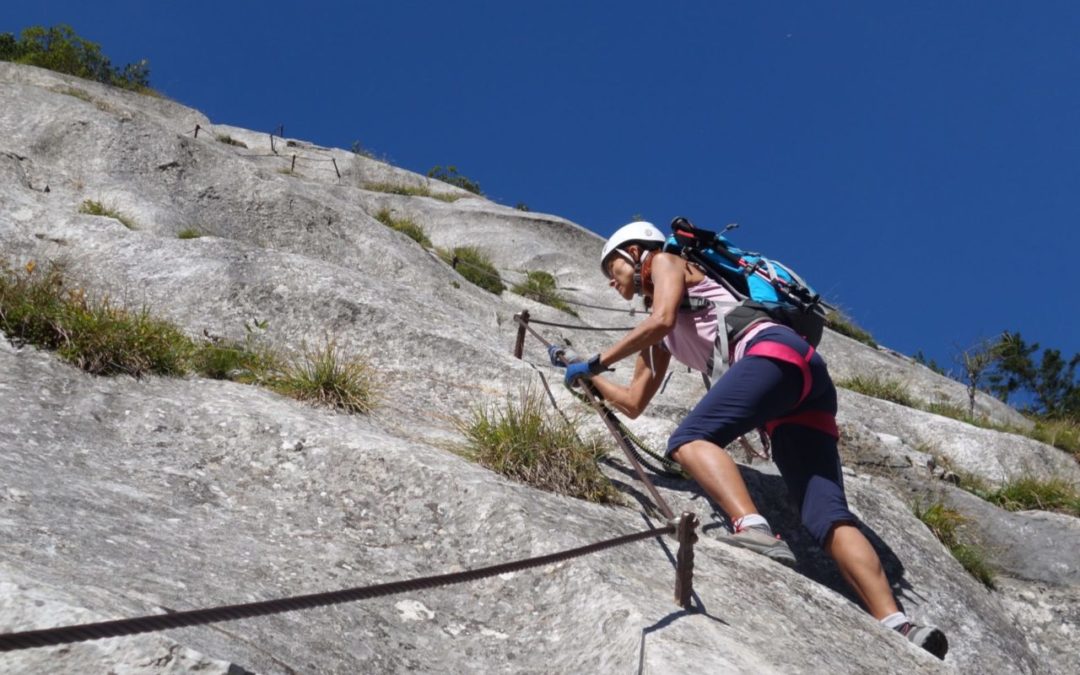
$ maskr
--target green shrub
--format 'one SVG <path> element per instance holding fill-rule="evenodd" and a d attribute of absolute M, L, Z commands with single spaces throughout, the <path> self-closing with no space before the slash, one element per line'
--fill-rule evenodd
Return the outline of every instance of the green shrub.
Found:
<path fill-rule="evenodd" d="M 301 356 L 292 360 L 277 374 L 269 380 L 268 385 L 280 393 L 301 400 L 353 413 L 368 413 L 376 406 L 378 392 L 373 370 L 364 360 L 356 357 L 348 358 L 341 353 L 334 341 L 327 339 L 322 346 L 304 350 Z"/>
<path fill-rule="evenodd" d="M 203 236 L 201 231 L 196 228 L 185 228 L 178 233 L 178 238 L 183 240 L 194 239 Z"/>
<path fill-rule="evenodd" d="M 388 183 L 365 183 L 362 187 L 367 190 L 406 196 L 419 196 L 437 199 L 449 203 L 462 198 L 458 195 L 432 192 L 429 188 L 424 187 L 401 186 Z"/>
<path fill-rule="evenodd" d="M 394 218 L 388 209 L 382 209 L 374 217 L 388 227 L 397 231 L 401 232 L 426 248 L 431 248 L 432 244 L 425 231 L 421 226 L 408 219 L 398 219 Z"/>
<path fill-rule="evenodd" d="M 52 27 L 35 26 L 24 29 L 19 40 L 11 33 L 0 34 L 0 60 L 36 66 L 135 91 L 149 93 L 149 67 L 145 60 L 118 68 L 113 66 L 108 58 L 102 54 L 100 45 L 79 37 L 70 26 L 60 24 Z"/>
<path fill-rule="evenodd" d="M 553 307 L 576 317 L 579 316 L 570 306 L 562 295 L 558 293 L 555 278 L 546 271 L 528 271 L 524 281 L 514 285 L 511 290 L 515 293 Z"/>
<path fill-rule="evenodd" d="M 133 220 L 125 216 L 113 208 L 105 206 L 100 202 L 92 200 L 85 200 L 80 207 L 79 212 L 90 215 L 107 217 L 112 218 L 120 222 L 129 229 L 134 230 L 138 229 Z"/>
<path fill-rule="evenodd" d="M 450 251 L 443 249 L 438 250 L 439 256 L 467 280 L 476 285 L 497 295 L 501 294 L 506 288 L 502 281 L 501 276 L 488 256 L 477 248 L 465 246 L 463 247 L 456 247 Z"/>
<path fill-rule="evenodd" d="M 857 376 L 853 378 L 837 381 L 835 385 L 866 395 L 900 404 L 909 407 L 915 407 L 915 401 L 906 387 L 902 382 L 891 379 L 880 378 L 876 376 Z"/>
<path fill-rule="evenodd" d="M 924 508 L 917 501 L 913 506 L 913 514 L 928 527 L 966 571 L 990 589 L 995 589 L 994 573 L 987 562 L 985 553 L 977 546 L 960 542 L 959 531 L 968 520 L 956 510 L 939 501 Z"/>
<path fill-rule="evenodd" d="M 517 210 L 524 212 L 529 212 L 530 208 L 523 202 L 519 202 L 513 207 Z"/>
<path fill-rule="evenodd" d="M 479 184 L 464 176 L 459 174 L 455 166 L 434 166 L 427 174 L 427 176 L 458 187 L 478 195 L 483 195 Z"/>
<path fill-rule="evenodd" d="M 0 60 L 7 61 L 13 61 L 21 55 L 19 40 L 15 36 L 13 33 L 0 33 Z"/>
<path fill-rule="evenodd" d="M 597 462 L 605 453 L 605 448 L 598 435 L 582 441 L 577 434 L 573 425 L 547 414 L 544 396 L 534 389 L 524 388 L 516 401 L 508 395 L 502 407 L 479 405 L 473 408 L 469 417 L 456 419 L 456 426 L 465 438 L 465 444 L 459 448 L 461 454 L 498 473 L 538 488 L 594 502 L 615 503 L 620 501 L 620 494 L 598 468 Z"/>
<path fill-rule="evenodd" d="M 92 300 L 82 289 L 68 288 L 63 280 L 62 268 L 54 265 L 47 270 L 40 270 L 31 262 L 20 272 L 5 271 L 0 279 L 0 327 L 15 345 L 28 344 L 58 352 L 60 357 L 93 374 L 106 375 L 128 374 L 137 377 L 147 374 L 178 375 L 185 373 L 194 345 L 179 329 L 163 321 L 153 319 L 146 310 L 130 311 L 112 305 L 108 299 Z"/>
<path fill-rule="evenodd" d="M 239 147 L 244 148 L 248 147 L 244 142 L 234 139 L 230 136 L 226 134 L 215 134 L 215 139 L 220 142 L 225 144 Z"/>
<path fill-rule="evenodd" d="M 984 499 L 1009 511 L 1034 510 L 1054 511 L 1080 517 L 1080 494 L 1073 485 L 1061 478 L 1042 479 L 1029 476 L 1007 481 L 998 488 L 978 494 Z"/>
<path fill-rule="evenodd" d="M 878 346 L 870 333 L 857 326 L 850 317 L 848 317 L 838 310 L 833 310 L 828 313 L 826 317 L 826 324 L 830 329 L 870 346 L 875 348 Z"/>

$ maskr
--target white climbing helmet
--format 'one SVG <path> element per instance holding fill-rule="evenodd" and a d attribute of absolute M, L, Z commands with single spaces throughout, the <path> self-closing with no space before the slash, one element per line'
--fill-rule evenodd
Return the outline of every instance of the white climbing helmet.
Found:
<path fill-rule="evenodd" d="M 634 262 L 628 253 L 623 250 L 624 246 L 635 243 L 644 244 L 656 244 L 647 248 L 657 248 L 665 243 L 666 237 L 653 224 L 646 221 L 634 221 L 618 229 L 607 241 L 602 251 L 600 263 L 602 272 L 606 278 L 610 278 L 608 272 L 606 264 L 611 255 L 618 253 L 624 256 L 632 263 Z"/>

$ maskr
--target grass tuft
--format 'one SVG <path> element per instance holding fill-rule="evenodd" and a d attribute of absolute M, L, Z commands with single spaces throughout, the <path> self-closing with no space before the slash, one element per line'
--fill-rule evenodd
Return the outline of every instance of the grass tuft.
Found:
<path fill-rule="evenodd" d="M 916 407 L 916 402 L 904 384 L 897 380 L 882 378 L 875 376 L 859 376 L 848 379 L 836 381 L 836 385 L 862 394 L 889 401 L 910 407 Z"/>
<path fill-rule="evenodd" d="M 964 422 L 977 427 L 1012 433 L 1018 433 L 1027 434 L 1011 427 L 994 423 L 984 416 L 972 417 L 964 406 L 948 402 L 939 401 L 923 405 L 914 406 L 931 413 Z"/>
<path fill-rule="evenodd" d="M 834 310 L 829 312 L 826 318 L 826 325 L 831 329 L 835 331 L 872 347 L 877 348 L 877 344 L 870 333 L 855 324 L 853 320 L 838 310 Z"/>
<path fill-rule="evenodd" d="M 995 572 L 987 561 L 985 553 L 980 549 L 971 545 L 959 543 L 948 547 L 951 553 L 964 569 L 987 588 L 991 590 L 996 590 Z"/>
<path fill-rule="evenodd" d="M 558 292 L 555 278 L 547 272 L 538 270 L 528 272 L 525 281 L 515 284 L 511 290 L 517 294 L 537 301 L 550 306 L 576 317 L 579 316 L 570 306 L 562 295 Z"/>
<path fill-rule="evenodd" d="M 937 415 L 971 423 L 974 423 L 964 407 L 957 404 L 946 401 L 936 401 L 926 405 L 924 409 L 927 411 Z"/>
<path fill-rule="evenodd" d="M 89 103 L 96 103 L 95 98 L 87 91 L 75 87 L 65 86 L 54 86 L 52 90 L 62 94 L 74 97 Z"/>
<path fill-rule="evenodd" d="M 340 350 L 335 341 L 328 339 L 320 346 L 304 350 L 301 356 L 291 361 L 268 382 L 269 386 L 280 393 L 301 400 L 352 413 L 367 413 L 374 409 L 377 401 L 378 393 L 373 370 L 367 362 L 357 357 L 347 357 Z"/>
<path fill-rule="evenodd" d="M 178 238 L 182 240 L 187 240 L 192 239 L 199 238 L 204 235 L 199 229 L 195 228 L 185 228 L 178 233 Z"/>
<path fill-rule="evenodd" d="M 112 305 L 107 298 L 93 301 L 82 289 L 67 287 L 61 266 L 55 265 L 41 271 L 33 261 L 15 272 L 0 266 L 0 329 L 15 346 L 32 345 L 57 352 L 60 357 L 93 374 L 142 376 L 147 374 L 178 376 L 193 372 L 207 377 L 261 385 L 297 399 L 352 412 L 368 413 L 376 404 L 377 390 L 371 369 L 363 360 L 345 358 L 330 339 L 321 347 L 305 351 L 300 357 L 285 364 L 270 350 L 255 345 L 256 329 L 265 329 L 266 322 L 256 322 L 253 327 L 245 323 L 249 335 L 242 343 L 215 338 L 197 343 L 172 324 L 152 318 L 146 310 L 131 311 Z"/>
<path fill-rule="evenodd" d="M 244 342 L 221 340 L 200 344 L 192 358 L 191 366 L 194 371 L 207 378 L 221 380 L 228 380 L 248 384 L 257 384 L 266 385 L 283 369 L 279 359 L 273 351 L 256 345 L 251 332 Z"/>
<path fill-rule="evenodd" d="M 456 420 L 456 425 L 467 441 L 460 449 L 461 454 L 498 473 L 541 489 L 597 503 L 621 503 L 620 494 L 598 468 L 597 462 L 605 453 L 605 446 L 598 435 L 582 441 L 572 425 L 547 414 L 544 397 L 534 388 L 522 388 L 517 401 L 508 396 L 501 407 L 495 405 L 474 407 L 470 417 Z"/>
<path fill-rule="evenodd" d="M 1072 484 L 1061 478 L 1042 479 L 1030 476 L 1026 476 L 1008 481 L 996 489 L 977 492 L 980 497 L 1009 511 L 1032 510 L 1054 511 L 1080 517 L 1080 494 Z"/>
<path fill-rule="evenodd" d="M 433 244 L 422 227 L 409 219 L 400 218 L 394 218 L 388 209 L 382 209 L 374 217 L 388 227 L 404 234 L 426 248 L 431 248 Z"/>
<path fill-rule="evenodd" d="M 957 486 L 989 502 L 1009 511 L 1032 510 L 1054 511 L 1080 517 L 1080 492 L 1073 485 L 1063 478 L 1043 479 L 1031 476 L 1026 476 L 1009 480 L 997 487 L 993 487 L 984 479 L 974 474 L 954 468 L 948 459 L 933 452 L 935 462 L 944 469 L 954 474 Z"/>
<path fill-rule="evenodd" d="M 917 501 L 913 506 L 913 514 L 930 529 L 966 571 L 991 590 L 996 588 L 994 572 L 987 562 L 985 553 L 977 546 L 961 542 L 959 532 L 967 520 L 961 513 L 939 501 L 924 508 Z"/>
<path fill-rule="evenodd" d="M 243 142 L 233 138 L 229 135 L 225 134 L 215 134 L 215 139 L 219 142 L 229 145 L 244 148 L 248 148 L 248 146 Z"/>
<path fill-rule="evenodd" d="M 1053 446 L 1072 454 L 1076 460 L 1080 462 L 1080 422 L 1069 420 L 1041 420 L 1035 420 L 1035 426 L 1029 434 L 1034 439 Z"/>
<path fill-rule="evenodd" d="M 476 247 L 462 246 L 451 250 L 439 249 L 438 254 L 442 260 L 451 265 L 463 277 L 475 285 L 499 296 L 506 288 L 498 271 L 488 255 Z"/>
<path fill-rule="evenodd" d="M 134 230 L 138 229 L 133 220 L 125 216 L 112 207 L 109 207 L 100 202 L 92 200 L 85 200 L 80 207 L 79 212 L 85 214 L 112 218 L 120 222 L 129 229 Z"/>
<path fill-rule="evenodd" d="M 900 382 L 875 376 L 857 376 L 846 380 L 837 380 L 835 384 L 853 391 L 960 421 L 984 429 L 1021 435 L 1052 446 L 1071 454 L 1076 460 L 1080 462 L 1080 423 L 1069 420 L 1052 420 L 1035 418 L 1032 430 L 996 423 L 985 416 L 972 417 L 965 407 L 945 401 L 939 401 L 924 404 L 916 400 Z"/>
<path fill-rule="evenodd" d="M 131 311 L 113 305 L 108 298 L 93 300 L 81 289 L 68 287 L 63 280 L 62 267 L 55 265 L 43 271 L 32 262 L 19 271 L 5 271 L 0 277 L 0 327 L 12 342 L 19 346 L 26 344 L 56 351 L 60 357 L 93 374 L 106 375 L 125 374 L 140 377 L 147 374 L 178 375 L 185 373 L 194 348 L 193 342 L 174 326 L 151 317 L 147 310 Z"/>
<path fill-rule="evenodd" d="M 362 187 L 366 190 L 406 196 L 419 196 L 437 199 L 448 203 L 456 201 L 462 197 L 456 194 L 438 193 L 432 191 L 428 188 L 423 186 L 408 186 L 396 185 L 388 183 L 365 183 Z"/>
<path fill-rule="evenodd" d="M 924 405 L 915 404 L 912 406 L 932 413 L 965 422 L 974 426 L 1001 432 L 1018 434 L 1046 444 L 1067 452 L 1080 462 L 1080 424 L 1070 420 L 1058 420 L 1033 418 L 1034 428 L 1026 429 L 996 423 L 984 416 L 972 417 L 963 406 L 945 402 L 937 402 Z"/>

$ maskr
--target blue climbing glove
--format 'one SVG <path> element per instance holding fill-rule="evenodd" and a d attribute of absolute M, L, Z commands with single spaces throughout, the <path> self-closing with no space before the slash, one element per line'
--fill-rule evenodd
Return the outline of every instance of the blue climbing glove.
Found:
<path fill-rule="evenodd" d="M 575 387 L 578 383 L 579 379 L 583 377 L 587 379 L 599 374 L 608 370 L 600 363 L 600 354 L 597 354 L 586 361 L 577 361 L 568 365 L 566 371 L 564 382 L 567 387 Z"/>
<path fill-rule="evenodd" d="M 578 383 L 579 378 L 584 377 L 589 378 L 591 375 L 588 362 L 578 361 L 567 366 L 564 381 L 565 385 L 569 387 L 575 387 Z"/>

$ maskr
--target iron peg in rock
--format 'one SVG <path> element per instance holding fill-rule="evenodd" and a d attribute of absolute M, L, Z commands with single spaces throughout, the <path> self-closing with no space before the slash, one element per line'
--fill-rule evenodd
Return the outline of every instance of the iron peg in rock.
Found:
<path fill-rule="evenodd" d="M 523 350 L 527 326 L 530 317 L 528 310 L 524 310 L 513 317 L 518 324 L 518 329 L 513 353 L 516 358 L 521 359 L 523 355 Z"/>
<path fill-rule="evenodd" d="M 671 524 L 676 525 L 676 533 L 679 544 L 677 555 L 677 561 L 675 591 L 675 602 L 684 609 L 690 609 L 693 592 L 693 563 L 694 557 L 693 546 L 697 541 L 696 529 L 698 522 L 695 514 L 690 512 L 683 512 L 679 517 L 672 519 Z"/>

